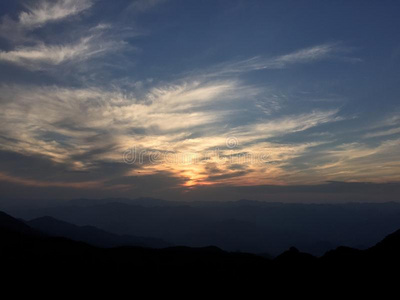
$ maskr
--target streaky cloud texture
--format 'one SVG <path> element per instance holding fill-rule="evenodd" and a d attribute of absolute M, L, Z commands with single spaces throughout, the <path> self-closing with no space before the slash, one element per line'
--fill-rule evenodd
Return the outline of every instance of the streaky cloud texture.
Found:
<path fill-rule="evenodd" d="M 102 194 L 124 196 L 135 195 L 182 199 L 253 197 L 260 199 L 277 190 L 289 202 L 303 186 L 300 198 L 305 201 L 306 194 L 319 202 L 324 194 L 332 201 L 331 182 L 340 182 L 361 189 L 363 181 L 374 187 L 398 183 L 400 171 L 399 148 L 400 134 L 398 69 L 400 61 L 396 55 L 398 18 L 391 15 L 397 5 L 384 6 L 371 3 L 300 3 L 289 1 L 150 1 L 31 0 L 16 4 L 10 1 L 0 6 L 0 181 L 8 196 L 49 194 L 98 196 Z M 348 199 L 344 188 L 341 200 Z"/>

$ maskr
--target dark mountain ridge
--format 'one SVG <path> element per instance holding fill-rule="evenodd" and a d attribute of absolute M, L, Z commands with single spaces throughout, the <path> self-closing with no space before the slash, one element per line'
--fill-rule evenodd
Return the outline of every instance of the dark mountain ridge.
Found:
<path fill-rule="evenodd" d="M 61 221 L 49 216 L 45 216 L 25 222 L 32 228 L 54 237 L 65 237 L 75 241 L 85 242 L 91 245 L 101 247 L 140 246 L 138 247 L 160 248 L 164 248 L 172 245 L 160 239 L 152 238 L 129 236 L 131 235 L 123 235 L 113 234 L 97 228 L 93 226 L 79 226 L 71 224 L 67 222 Z"/>
<path fill-rule="evenodd" d="M 35 276 L 30 279 L 51 280 L 66 280 L 71 277 L 88 282 L 93 280 L 98 283 L 107 280 L 107 284 L 127 282 L 180 282 L 178 283 L 211 281 L 259 285 L 267 284 L 272 287 L 276 284 L 310 282 L 328 285 L 333 279 L 337 282 L 358 279 L 385 278 L 400 268 L 400 230 L 389 235 L 376 245 L 366 250 L 358 250 L 346 247 L 340 247 L 327 253 L 320 258 L 301 252 L 295 248 L 291 248 L 274 259 L 270 259 L 253 254 L 234 252 L 227 252 L 213 246 L 200 248 L 180 247 L 171 247 L 163 249 L 154 249 L 139 247 L 98 248 L 87 244 L 60 237 L 56 238 L 42 235 L 22 222 L 1 212 L 0 217 L 0 261 L 3 273 L 8 275 L 7 279 L 20 278 L 21 274 L 35 270 Z"/>
<path fill-rule="evenodd" d="M 141 236 L 164 240 L 176 245 L 183 245 L 191 247 L 200 247 L 212 244 L 228 251 L 237 251 L 256 253 L 270 253 L 276 256 L 292 246 L 320 257 L 327 251 L 342 245 L 355 248 L 365 249 L 374 245 L 385 235 L 400 228 L 400 203 L 379 203 L 315 204 L 289 204 L 242 200 L 234 202 L 190 202 L 178 204 L 156 199 L 141 198 L 137 201 L 126 199 L 85 200 L 78 200 L 50 207 L 13 210 L 8 212 L 20 218 L 31 219 L 46 215 L 80 226 L 90 225 L 111 233 L 119 235 Z"/>

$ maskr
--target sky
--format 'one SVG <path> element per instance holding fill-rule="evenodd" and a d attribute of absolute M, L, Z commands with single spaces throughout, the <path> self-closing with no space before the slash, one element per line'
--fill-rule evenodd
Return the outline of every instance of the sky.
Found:
<path fill-rule="evenodd" d="M 400 25 L 398 1 L 226 0 L 87 0 L 27 1 L 3 0 L 0 4 L 0 190 L 3 197 L 10 198 L 141 197 L 146 196 L 177 200 L 251 199 L 289 201 L 372 201 L 395 200 L 400 193 Z"/>

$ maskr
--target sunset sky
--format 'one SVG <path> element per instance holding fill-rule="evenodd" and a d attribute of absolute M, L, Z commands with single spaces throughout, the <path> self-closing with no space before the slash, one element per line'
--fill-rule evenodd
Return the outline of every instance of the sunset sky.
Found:
<path fill-rule="evenodd" d="M 376 194 L 368 200 L 378 200 L 380 190 L 399 191 L 400 169 L 400 1 L 336 1 L 168 0 L 92 0 L 26 1 L 2 0 L 0 6 L 0 185 L 2 195 L 9 198 L 138 197 L 148 196 L 170 199 L 241 198 L 263 199 L 267 194 L 281 194 L 284 201 L 289 193 L 306 195 L 317 194 L 331 201 L 336 191 Z"/>

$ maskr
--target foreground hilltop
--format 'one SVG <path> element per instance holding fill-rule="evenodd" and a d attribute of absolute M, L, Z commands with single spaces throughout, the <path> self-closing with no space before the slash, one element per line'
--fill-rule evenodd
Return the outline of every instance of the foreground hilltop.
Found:
<path fill-rule="evenodd" d="M 0 259 L 3 274 L 7 274 L 8 279 L 21 280 L 33 272 L 35 276 L 31 278 L 53 279 L 74 278 L 117 281 L 134 280 L 170 280 L 179 282 L 203 279 L 210 280 L 220 280 L 232 282 L 280 282 L 287 280 L 299 281 L 304 280 L 320 281 L 340 274 L 340 280 L 353 280 L 353 277 L 370 279 L 390 274 L 400 266 L 400 230 L 389 235 L 376 245 L 365 250 L 342 247 L 333 250 L 318 258 L 292 248 L 273 259 L 251 254 L 235 252 L 227 252 L 213 246 L 200 248 L 180 247 L 157 249 L 133 247 L 100 248 L 81 242 L 71 240 L 64 237 L 52 237 L 47 234 L 32 228 L 25 223 L 4 213 L 0 213 Z"/>

